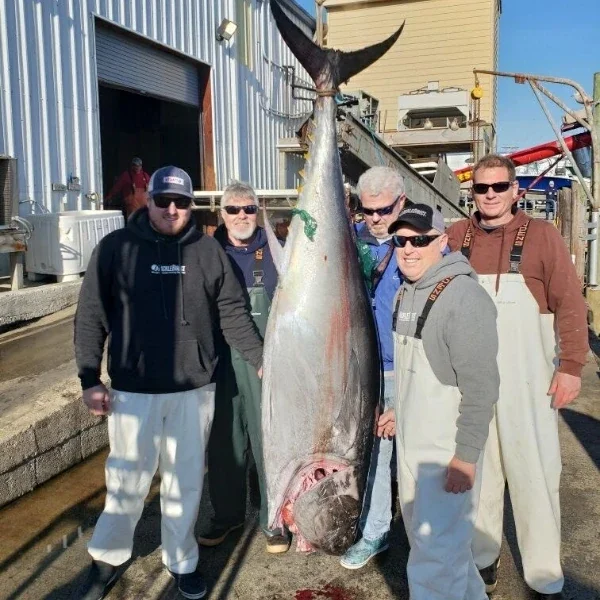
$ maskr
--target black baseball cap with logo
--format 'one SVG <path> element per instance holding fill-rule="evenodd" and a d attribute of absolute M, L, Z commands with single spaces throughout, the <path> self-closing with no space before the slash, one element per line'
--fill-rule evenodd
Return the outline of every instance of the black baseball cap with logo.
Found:
<path fill-rule="evenodd" d="M 174 194 L 193 199 L 193 187 L 191 179 L 188 174 L 184 170 L 174 166 L 167 166 L 161 168 L 154 172 L 150 180 L 148 191 L 151 197 L 164 194 Z"/>
<path fill-rule="evenodd" d="M 397 219 L 389 226 L 388 233 L 393 234 L 403 225 L 407 225 L 419 231 L 429 231 L 433 229 L 440 233 L 444 233 L 445 227 L 443 215 L 437 210 L 425 204 L 413 204 L 408 207 L 404 208 L 399 214 Z"/>

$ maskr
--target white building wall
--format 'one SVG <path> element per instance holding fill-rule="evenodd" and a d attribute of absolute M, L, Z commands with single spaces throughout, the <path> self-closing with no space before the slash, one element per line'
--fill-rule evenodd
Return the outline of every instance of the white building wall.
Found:
<path fill-rule="evenodd" d="M 222 187 L 233 177 L 249 180 L 258 188 L 276 188 L 278 163 L 276 145 L 278 138 L 291 136 L 311 109 L 310 101 L 291 101 L 291 90 L 281 66 L 294 65 L 298 76 L 309 79 L 277 32 L 266 0 L 0 0 L 0 154 L 19 158 L 20 213 L 40 212 L 94 208 L 94 198 L 102 195 L 98 89 L 96 73 L 94 19 L 99 17 L 212 66 L 214 150 L 217 186 Z M 229 42 L 216 42 L 215 30 L 224 17 L 244 26 Z M 79 178 L 82 191 L 52 192 L 52 182 L 67 183 L 71 175 Z M 310 34 L 309 25 L 297 17 L 296 21 Z"/>

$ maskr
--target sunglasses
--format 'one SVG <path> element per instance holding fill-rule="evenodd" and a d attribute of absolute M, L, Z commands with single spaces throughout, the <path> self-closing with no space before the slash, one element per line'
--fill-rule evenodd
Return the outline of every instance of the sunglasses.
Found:
<path fill-rule="evenodd" d="M 164 209 L 169 208 L 170 204 L 174 202 L 176 209 L 185 209 L 189 208 L 192 202 L 190 198 L 179 196 L 174 198 L 167 196 L 157 195 L 152 198 L 154 203 L 157 208 Z"/>
<path fill-rule="evenodd" d="M 407 236 L 393 235 L 391 239 L 394 246 L 400 248 L 404 248 L 409 240 L 413 248 L 420 248 L 427 247 L 431 242 L 441 236 L 439 235 L 434 235 L 420 234 L 422 235 L 411 236 Z"/>
<path fill-rule="evenodd" d="M 236 215 L 240 213 L 240 211 L 244 211 L 245 215 L 252 215 L 257 214 L 259 206 L 252 204 L 254 205 L 237 206 L 233 206 L 229 205 L 224 207 L 225 212 L 230 215 Z"/>
<path fill-rule="evenodd" d="M 394 202 L 386 207 L 373 209 L 362 207 L 362 213 L 367 216 L 373 216 L 376 212 L 380 216 L 385 216 L 391 214 L 393 211 L 395 206 L 399 199 L 399 197 L 394 200 Z"/>
<path fill-rule="evenodd" d="M 473 184 L 472 188 L 474 193 L 482 195 L 487 193 L 490 187 L 492 188 L 495 193 L 499 193 L 506 192 L 511 186 L 512 182 L 506 181 L 501 182 L 497 182 L 490 184 L 481 183 L 477 183 Z"/>

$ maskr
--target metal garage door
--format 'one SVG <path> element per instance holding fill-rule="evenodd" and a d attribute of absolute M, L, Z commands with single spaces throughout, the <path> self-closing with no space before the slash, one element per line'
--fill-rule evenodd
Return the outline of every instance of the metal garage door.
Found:
<path fill-rule="evenodd" d="M 195 106 L 200 105 L 198 74 L 198 67 L 193 63 L 136 38 L 135 36 L 121 33 L 96 21 L 96 54 L 98 79 L 102 82 L 165 99 Z"/>

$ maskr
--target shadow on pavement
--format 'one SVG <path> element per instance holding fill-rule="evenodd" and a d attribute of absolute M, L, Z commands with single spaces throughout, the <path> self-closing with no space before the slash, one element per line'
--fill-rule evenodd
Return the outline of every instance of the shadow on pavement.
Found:
<path fill-rule="evenodd" d="M 592 460 L 597 468 L 600 470 L 600 421 L 592 417 L 569 408 L 565 408 L 560 411 L 561 416 Z"/>

